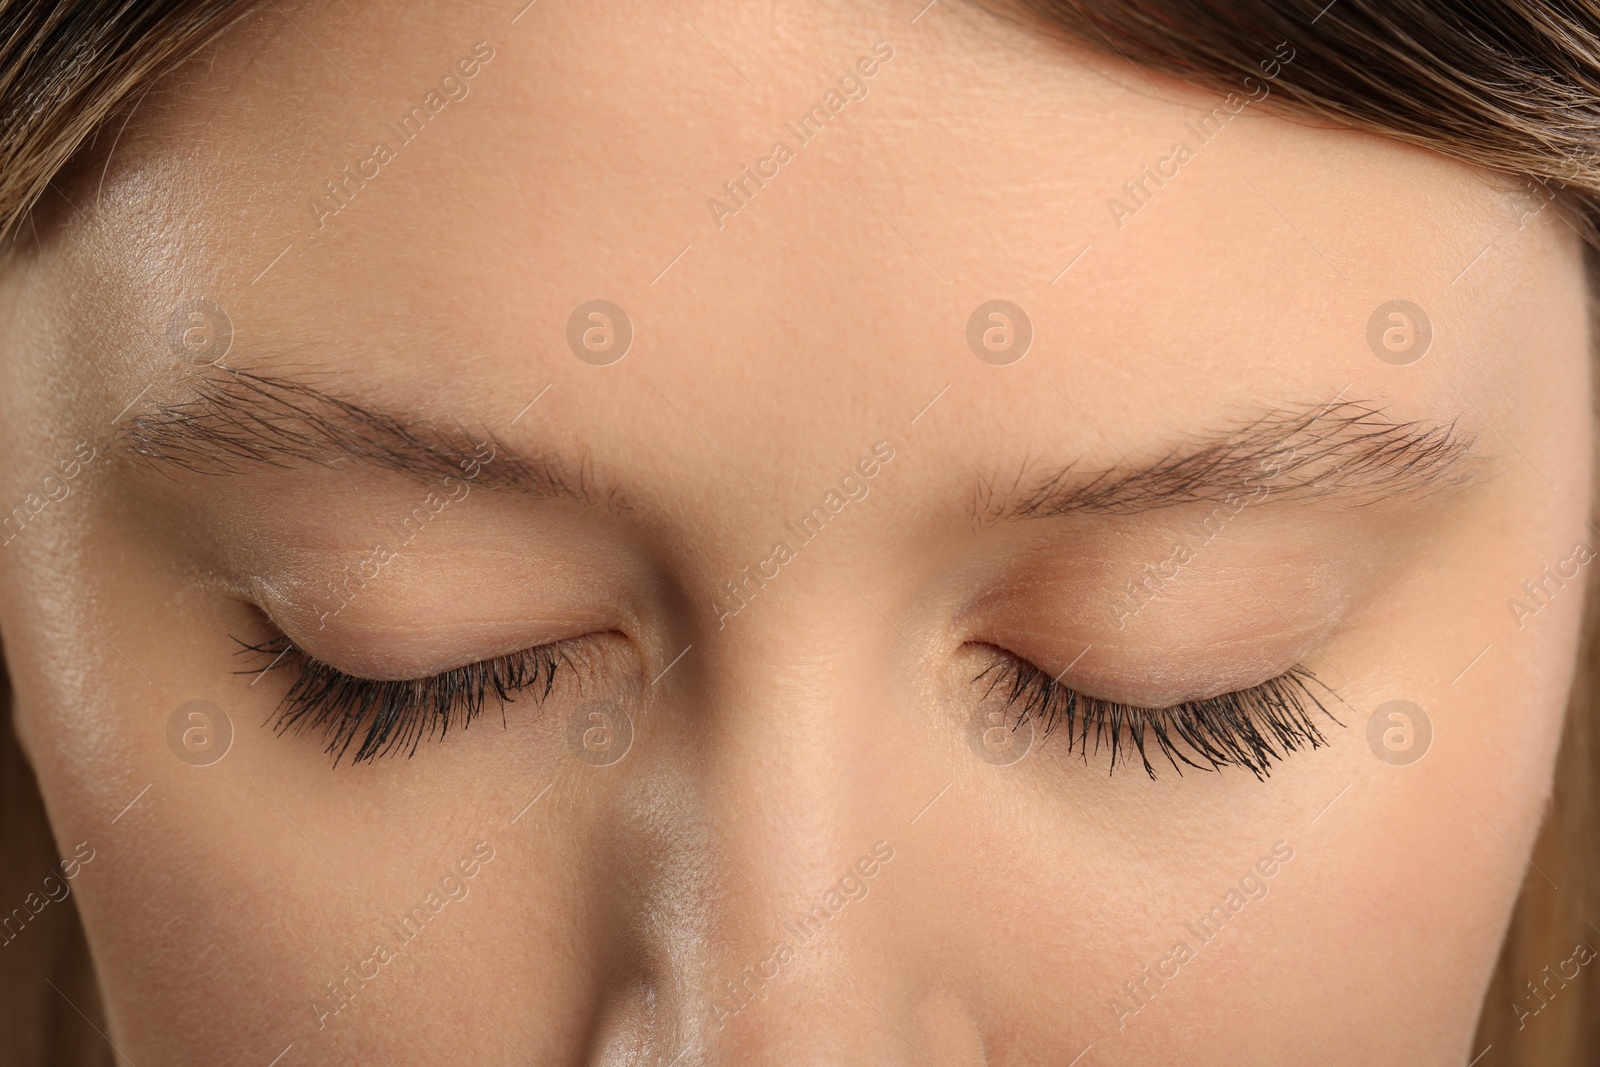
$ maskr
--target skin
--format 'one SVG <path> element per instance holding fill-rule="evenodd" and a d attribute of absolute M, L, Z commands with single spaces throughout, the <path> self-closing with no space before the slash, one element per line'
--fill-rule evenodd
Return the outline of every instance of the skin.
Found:
<path fill-rule="evenodd" d="M 1472 1057 L 1472 1031 L 1547 795 L 1582 605 L 1572 582 L 1519 619 L 1507 602 L 1589 537 L 1589 384 L 1580 251 L 1570 230 L 1517 183 L 1389 140 L 1245 109 L 1119 226 L 1107 201 L 1170 151 L 1215 97 L 956 5 L 743 4 L 532 6 L 380 3 L 269 6 L 155 94 L 64 183 L 0 274 L 0 503 L 21 503 L 85 441 L 97 455 L 0 553 L 0 622 L 19 729 L 64 857 L 83 841 L 94 854 L 72 880 L 108 1004 L 110 1041 L 135 1063 L 400 1063 L 1458 1063 Z M 584 467 L 592 504 L 478 487 L 447 507 L 324 627 L 325 589 L 436 486 L 353 459 L 227 476 L 170 471 L 130 460 L 112 424 L 194 396 L 197 367 L 173 357 L 166 324 L 197 297 L 224 307 L 235 336 L 223 366 L 310 380 L 342 397 Z M 1168 592 L 1114 627 L 1119 592 L 1191 534 L 1205 507 L 986 523 L 976 486 L 1147 463 L 1263 410 L 1344 397 L 1471 439 L 1461 485 L 1373 500 L 1269 493 L 1196 551 Z M 1099 697 L 1154 707 L 1256 685 L 1301 662 L 1331 689 L 1325 747 L 1291 753 L 1263 782 L 1242 768 L 1147 775 L 1051 737 L 1010 763 L 979 759 L 972 723 L 1008 722 L 978 676 L 1005 649 Z M 316 737 L 268 729 L 292 677 L 235 651 L 276 627 L 346 673 L 408 679 L 563 638 L 580 642 L 588 672 L 397 758 L 334 766 Z M 706 203 L 880 40 L 894 48 L 867 88 L 722 226 Z M 320 226 L 311 198 L 482 40 L 494 50 L 457 99 Z M 894 458 L 735 615 L 719 594 L 881 442 Z M 623 306 L 636 332 L 626 357 L 604 368 L 575 358 L 563 333 L 573 308 L 599 296 Z M 1027 356 L 1006 367 L 976 359 L 963 334 L 974 307 L 999 296 L 1025 307 L 1036 335 Z M 1426 310 L 1432 347 L 1407 367 L 1379 360 L 1365 338 L 1373 309 L 1401 297 Z M 1413 701 L 1433 724 L 1425 757 L 1397 767 L 1368 746 L 1367 720 L 1388 700 Z M 173 710 L 195 699 L 222 707 L 234 731 L 225 757 L 194 767 L 167 744 Z M 592 699 L 629 714 L 633 740 L 617 763 L 586 763 L 567 741 Z M 391 927 L 465 860 L 474 870 L 402 948 Z M 341 1005 L 326 990 L 381 945 L 394 956 Z M 748 966 L 772 974 L 776 942 L 792 950 L 746 1006 L 727 993 Z M 1240 904 L 1209 942 L 1190 927 L 1232 890 Z M 792 925 L 831 898 L 821 933 L 800 945 Z"/>

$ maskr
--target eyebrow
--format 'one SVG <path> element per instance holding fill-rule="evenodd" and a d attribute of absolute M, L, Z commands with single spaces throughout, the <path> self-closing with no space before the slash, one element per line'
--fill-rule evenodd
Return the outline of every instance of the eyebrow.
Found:
<path fill-rule="evenodd" d="M 1077 514 L 1130 515 L 1193 504 L 1237 506 L 1240 499 L 1329 499 L 1344 507 L 1359 507 L 1399 498 L 1416 498 L 1471 482 L 1481 464 L 1473 449 L 1476 436 L 1461 432 L 1456 424 L 1394 419 L 1382 408 L 1359 400 L 1272 409 L 1217 433 L 1200 436 L 1140 465 L 1127 460 L 1095 471 L 1072 463 L 1042 469 L 1026 461 L 1008 484 L 979 473 L 970 505 L 974 519 L 986 523 Z M 230 475 L 313 466 L 333 469 L 345 458 L 427 481 L 462 475 L 463 465 L 480 459 L 475 481 L 480 487 L 591 504 L 600 498 L 586 461 L 570 466 L 558 453 L 518 454 L 490 432 L 474 434 L 460 425 L 408 420 L 377 407 L 348 400 L 301 381 L 221 367 L 215 373 L 189 379 L 194 395 L 180 403 L 158 403 L 118 428 L 113 446 L 155 467 L 206 475 Z M 482 462 L 482 446 L 493 445 L 493 461 Z"/>
<path fill-rule="evenodd" d="M 220 367 L 216 372 L 189 379 L 194 394 L 180 403 L 156 403 L 117 429 L 112 446 L 156 468 L 206 475 L 234 475 L 265 470 L 291 470 L 309 466 L 333 469 L 344 458 L 427 481 L 463 474 L 477 460 L 478 472 L 470 477 L 481 487 L 592 504 L 600 499 L 585 461 L 571 466 L 555 453 L 528 455 L 513 451 L 491 432 L 472 433 L 458 422 L 449 425 L 408 420 L 377 407 L 345 399 L 303 382 Z M 493 446 L 492 459 L 484 460 L 483 447 Z"/>
<path fill-rule="evenodd" d="M 1148 462 L 1136 464 L 1127 460 L 1106 469 L 1082 470 L 1075 463 L 1041 470 L 1027 462 L 1008 485 L 979 473 L 971 505 L 974 518 L 983 523 L 1074 514 L 1127 515 L 1196 504 L 1237 506 L 1240 498 L 1326 500 L 1342 507 L 1361 507 L 1402 498 L 1417 498 L 1467 484 L 1474 479 L 1482 461 L 1474 452 L 1475 435 L 1461 431 L 1456 424 L 1394 419 L 1382 408 L 1362 401 L 1339 401 L 1332 404 L 1271 409 L 1227 429 L 1174 447 Z"/>

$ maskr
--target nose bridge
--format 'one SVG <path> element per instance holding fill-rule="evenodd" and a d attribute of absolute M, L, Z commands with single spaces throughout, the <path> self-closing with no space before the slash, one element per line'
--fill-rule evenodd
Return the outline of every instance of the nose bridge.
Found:
<path fill-rule="evenodd" d="M 901 616 L 867 567 L 848 566 L 849 554 L 841 552 L 773 579 L 734 616 L 709 620 L 667 678 L 609 797 L 591 879 L 605 916 L 596 933 L 610 948 L 590 1059 L 691 1065 L 916 1064 L 933 1060 L 952 1067 L 985 1061 L 964 973 L 951 961 L 958 917 L 912 893 L 941 883 L 915 868 L 918 855 L 931 856 L 930 823 L 912 824 L 951 781 L 952 767 L 916 692 L 911 645 L 879 609 Z M 960 877 L 945 864 L 940 877 Z"/>
<path fill-rule="evenodd" d="M 900 784 L 884 770 L 904 763 L 885 754 L 895 743 L 871 683 L 882 643 L 877 616 L 855 622 L 836 611 L 795 608 L 795 600 L 772 600 L 705 643 L 704 696 L 693 713 L 695 775 L 711 853 L 704 943 L 686 998 L 686 1033 L 695 1035 L 683 1064 L 886 1064 L 921 1062 L 903 1031 L 917 1030 L 915 1005 L 927 976 L 912 973 L 896 944 L 903 932 L 892 919 L 896 868 L 895 827 L 907 819 Z"/>
<path fill-rule="evenodd" d="M 881 640 L 876 633 L 858 631 L 846 613 L 829 611 L 802 623 L 799 611 L 775 612 L 772 619 L 751 619 L 747 633 L 729 632 L 712 654 L 719 660 L 705 713 L 707 775 L 717 785 L 716 806 L 730 848 L 747 852 L 752 860 L 772 851 L 773 875 L 782 877 L 781 855 L 797 866 L 811 860 L 825 864 L 882 828 L 893 817 L 884 793 L 893 790 L 882 756 L 887 709 L 868 687 L 883 681 L 872 669 Z"/>

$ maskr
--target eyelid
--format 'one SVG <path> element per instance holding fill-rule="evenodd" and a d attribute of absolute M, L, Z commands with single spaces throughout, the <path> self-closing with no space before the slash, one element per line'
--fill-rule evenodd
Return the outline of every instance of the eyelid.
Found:
<path fill-rule="evenodd" d="M 1080 747 L 1087 763 L 1091 730 L 1096 755 L 1103 744 L 1110 749 L 1110 773 L 1136 757 L 1151 780 L 1157 778 L 1147 745 L 1166 759 L 1181 777 L 1184 766 L 1202 770 L 1219 770 L 1225 766 L 1242 766 L 1261 780 L 1270 776 L 1271 762 L 1284 760 L 1291 752 L 1328 745 L 1307 703 L 1336 724 L 1341 725 L 1312 690 L 1313 685 L 1330 694 L 1334 692 L 1301 665 L 1249 688 L 1154 709 L 1083 695 L 1013 653 L 999 649 L 1002 655 L 973 681 L 992 675 L 987 696 L 1000 686 L 1008 686 L 1004 707 L 1022 706 L 1016 726 L 1036 716 L 1044 721 L 1046 736 L 1065 724 L 1068 753 Z"/>
<path fill-rule="evenodd" d="M 454 588 L 436 589 L 410 585 L 404 605 L 378 602 L 375 597 L 356 597 L 345 612 L 332 608 L 323 614 L 266 610 L 266 623 L 280 634 L 291 634 L 298 649 L 322 663 L 340 663 L 347 674 L 372 680 L 417 680 L 542 645 L 551 645 L 613 628 L 614 616 L 597 612 L 542 612 L 540 618 L 475 595 L 465 602 Z"/>
<path fill-rule="evenodd" d="M 1309 541 L 1274 547 L 1261 529 L 1249 536 L 1235 529 L 1205 545 L 1181 531 L 1144 531 L 1136 536 L 1087 531 L 1082 546 L 1072 541 L 1042 540 L 1004 582 L 994 585 L 963 612 L 962 629 L 971 643 L 1001 647 L 1054 676 L 1071 666 L 1070 681 L 1085 695 L 1114 696 L 1133 706 L 1153 709 L 1181 703 L 1186 698 L 1220 696 L 1281 673 L 1313 656 L 1372 594 L 1372 585 L 1344 555 L 1328 560 L 1326 546 L 1290 565 L 1291 552 L 1309 553 Z M 1162 585 L 1147 584 L 1152 561 L 1165 559 L 1175 543 L 1189 545 L 1195 557 Z"/>

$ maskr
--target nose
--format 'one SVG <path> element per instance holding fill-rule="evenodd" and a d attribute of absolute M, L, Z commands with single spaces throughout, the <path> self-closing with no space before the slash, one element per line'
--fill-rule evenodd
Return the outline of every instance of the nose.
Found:
<path fill-rule="evenodd" d="M 617 842 L 628 869 L 622 881 L 652 975 L 644 980 L 675 1021 L 673 1048 L 654 1043 L 651 1061 L 678 1067 L 937 1064 L 947 1067 L 986 1063 L 978 1024 L 968 1016 L 959 961 L 950 960 L 942 925 L 952 918 L 918 901 L 918 854 L 929 855 L 929 827 L 912 821 L 948 779 L 948 769 L 883 668 L 907 657 L 903 639 L 864 604 L 860 615 L 774 603 L 764 616 L 752 611 L 695 650 L 704 653 L 678 681 L 684 710 L 667 715 L 630 778 L 630 840 Z M 628 1027 L 660 1012 L 617 1012 L 612 1042 L 636 1050 L 644 1047 Z"/>

